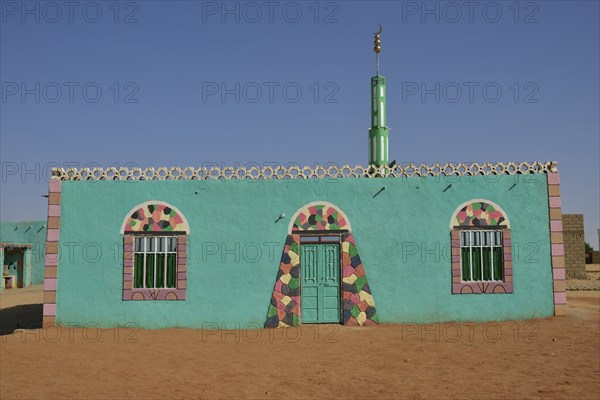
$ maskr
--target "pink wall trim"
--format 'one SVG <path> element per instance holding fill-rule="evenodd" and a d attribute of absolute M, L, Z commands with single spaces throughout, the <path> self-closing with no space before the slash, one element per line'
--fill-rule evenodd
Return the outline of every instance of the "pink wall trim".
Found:
<path fill-rule="evenodd" d="M 564 254 L 564 247 L 562 243 L 551 244 L 552 248 L 552 256 L 563 256 Z"/>
<path fill-rule="evenodd" d="M 57 266 L 58 264 L 58 254 L 46 254 L 45 257 L 45 265 L 48 266 Z"/>
<path fill-rule="evenodd" d="M 60 216 L 60 205 L 49 205 L 48 208 L 48 216 Z"/>
<path fill-rule="evenodd" d="M 550 223 L 551 232 L 561 232 L 563 231 L 562 220 L 551 220 Z"/>
<path fill-rule="evenodd" d="M 548 173 L 548 184 L 560 184 L 560 180 L 559 173 L 555 173 L 557 172 L 553 173 Z"/>
<path fill-rule="evenodd" d="M 564 267 L 556 268 L 557 258 L 564 256 L 564 246 L 562 242 L 557 242 L 555 237 L 555 241 L 551 243 L 552 264 L 551 264 L 553 279 L 553 288 L 560 287 L 563 285 L 557 285 L 558 281 L 563 283 L 566 275 Z M 554 302 L 555 310 L 554 315 L 564 315 L 566 311 L 564 307 L 557 309 L 556 305 L 566 305 L 566 291 L 563 290 L 554 292 Z M 551 172 L 547 174 L 548 190 L 559 188 L 560 182 L 559 172 Z M 549 210 L 561 210 L 562 204 L 560 195 L 556 196 L 549 196 L 548 199 Z M 550 232 L 563 233 L 563 228 L 562 219 L 550 219 Z"/>
<path fill-rule="evenodd" d="M 56 304 L 49 304 L 47 303 L 43 305 L 43 315 L 46 316 L 55 316 L 56 314 Z"/>
<path fill-rule="evenodd" d="M 47 229 L 47 241 L 50 242 L 58 242 L 59 238 L 59 229 Z"/>
<path fill-rule="evenodd" d="M 59 234 L 60 232 L 58 228 L 47 229 L 46 242 L 46 249 L 52 249 L 59 253 Z M 43 309 L 43 325 L 53 324 L 55 320 L 57 304 L 53 303 L 44 302 Z M 44 275 L 50 270 L 55 277 L 58 269 L 59 254 L 45 254 L 44 260 L 45 264 L 44 269 Z M 56 217 L 60 224 L 60 195 L 53 197 L 53 201 L 59 204 L 50 204 L 50 195 L 48 198 L 48 217 Z M 56 292 L 57 288 L 57 278 L 44 278 L 44 292 Z M 61 181 L 55 180 L 50 180 L 49 185 L 49 195 L 56 193 L 61 193 Z M 54 197 L 59 197 L 55 200 Z"/>
<path fill-rule="evenodd" d="M 564 280 L 565 278 L 565 269 L 563 268 L 554 268 L 553 271 L 553 277 L 555 281 L 558 280 Z"/>
<path fill-rule="evenodd" d="M 566 304 L 566 292 L 554 292 L 554 303 L 557 304 Z"/>
<path fill-rule="evenodd" d="M 44 290 L 47 291 L 56 291 L 57 287 L 57 279 L 55 278 L 46 278 L 44 281 Z"/>
<path fill-rule="evenodd" d="M 549 204 L 550 208 L 561 208 L 561 198 L 559 197 L 549 197 Z"/>
<path fill-rule="evenodd" d="M 56 193 L 60 193 L 61 191 L 61 181 L 55 180 L 51 180 L 49 184 L 49 192 Z"/>

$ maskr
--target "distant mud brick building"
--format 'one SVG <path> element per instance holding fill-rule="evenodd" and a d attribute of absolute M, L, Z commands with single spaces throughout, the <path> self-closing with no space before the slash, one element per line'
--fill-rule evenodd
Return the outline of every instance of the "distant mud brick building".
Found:
<path fill-rule="evenodd" d="M 565 259 L 565 265 L 568 277 L 573 278 L 587 278 L 585 266 L 586 262 L 584 233 L 584 223 L 583 214 L 562 214 L 563 224 L 564 245 Z"/>

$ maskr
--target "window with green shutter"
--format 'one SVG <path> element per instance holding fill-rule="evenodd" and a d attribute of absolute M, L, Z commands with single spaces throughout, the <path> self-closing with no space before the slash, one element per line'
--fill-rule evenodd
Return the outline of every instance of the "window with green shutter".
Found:
<path fill-rule="evenodd" d="M 175 288 L 177 279 L 177 236 L 161 236 L 141 235 L 135 237 L 134 246 L 134 255 L 133 288 Z"/>
<path fill-rule="evenodd" d="M 472 281 L 476 282 L 483 281 L 503 281 L 503 239 L 501 230 L 461 230 L 460 235 L 461 278 L 465 282 Z"/>

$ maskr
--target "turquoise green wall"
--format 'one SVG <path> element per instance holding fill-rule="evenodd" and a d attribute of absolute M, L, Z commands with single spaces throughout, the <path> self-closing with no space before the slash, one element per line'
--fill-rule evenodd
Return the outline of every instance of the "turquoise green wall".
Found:
<path fill-rule="evenodd" d="M 44 279 L 44 263 L 46 234 L 46 220 L 38 221 L 0 222 L 0 242 L 11 243 L 27 243 L 32 245 L 32 252 L 31 256 L 32 268 L 32 284 L 42 284 Z"/>
<path fill-rule="evenodd" d="M 61 250 L 58 273 L 57 322 L 70 325 L 93 323 L 103 326 L 130 323 L 149 328 L 178 326 L 200 327 L 205 323 L 225 323 L 228 329 L 251 323 L 263 326 L 290 220 L 297 210 L 307 203 L 320 200 L 330 202 L 341 208 L 349 217 L 381 322 L 486 321 L 550 316 L 554 312 L 550 252 L 547 187 L 546 175 L 501 176 L 358 179 L 353 178 L 287 181 L 67 181 L 62 184 L 61 225 L 60 238 Z M 133 207 L 148 200 L 163 200 L 177 207 L 189 221 L 187 301 L 122 301 L 122 237 L 119 232 L 124 218 Z M 512 224 L 514 294 L 452 295 L 449 224 L 452 214 L 460 204 L 474 198 L 490 199 L 504 209 Z M 242 253 L 238 262 L 232 254 L 206 255 L 203 249 L 225 246 L 234 250 L 237 242 Z M 410 254 L 415 246 L 430 250 L 441 249 L 437 254 Z M 254 261 L 256 245 L 262 248 L 262 256 Z M 269 243 L 276 243 L 274 255 L 269 254 Z M 373 198 L 384 185 L 386 189 Z M 283 212 L 287 217 L 277 220 Z M 65 251 L 67 241 L 71 252 Z M 249 251 L 244 258 L 243 248 Z"/>

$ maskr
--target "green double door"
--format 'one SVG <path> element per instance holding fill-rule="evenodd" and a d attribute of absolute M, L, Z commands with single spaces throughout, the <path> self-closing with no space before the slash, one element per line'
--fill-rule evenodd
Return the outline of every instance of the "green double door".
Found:
<path fill-rule="evenodd" d="M 339 244 L 328 243 L 326 244 L 301 244 L 301 318 L 303 323 L 340 323 L 340 269 Z"/>

